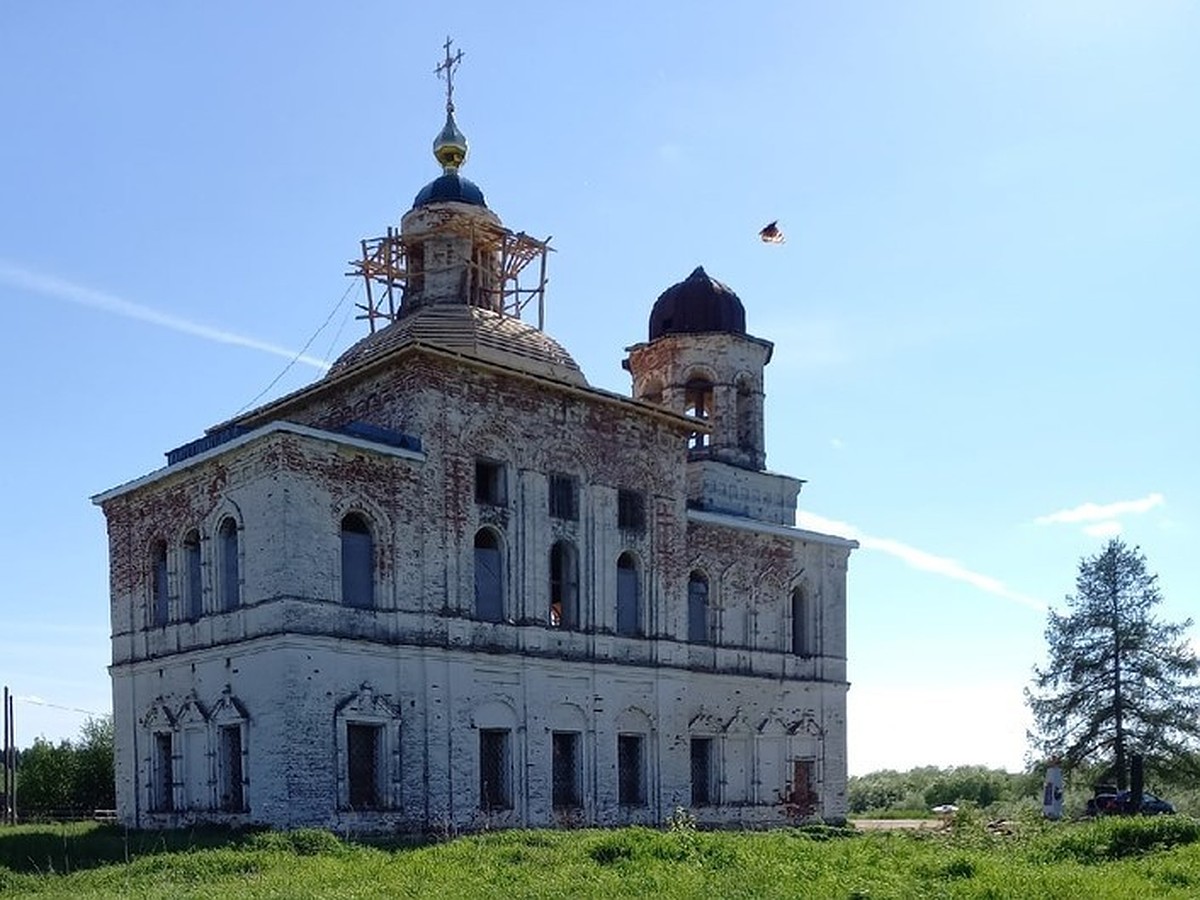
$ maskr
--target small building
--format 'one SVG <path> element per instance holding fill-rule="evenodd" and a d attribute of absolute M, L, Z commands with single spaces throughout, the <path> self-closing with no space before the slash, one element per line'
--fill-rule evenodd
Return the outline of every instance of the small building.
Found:
<path fill-rule="evenodd" d="M 700 269 L 662 293 L 650 311 L 648 339 L 627 348 L 630 396 L 593 388 L 567 350 L 542 329 L 547 244 L 506 228 L 461 170 L 467 151 L 448 96 L 446 125 L 434 145 L 444 173 L 422 188 L 396 228 L 363 244 L 357 270 L 367 283 L 367 333 L 317 383 L 212 428 L 200 439 L 168 453 L 166 467 L 94 497 L 107 518 L 111 573 L 112 665 L 118 818 L 139 829 L 209 822 L 379 831 L 662 822 L 678 806 L 713 826 L 762 826 L 800 819 L 842 820 L 846 813 L 846 565 L 855 542 L 794 527 L 800 480 L 765 470 L 764 371 L 774 346 L 748 333 L 740 298 Z"/>

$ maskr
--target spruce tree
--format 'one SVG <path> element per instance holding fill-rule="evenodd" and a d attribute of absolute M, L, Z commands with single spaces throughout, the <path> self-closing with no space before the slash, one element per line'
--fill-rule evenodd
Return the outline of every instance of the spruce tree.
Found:
<path fill-rule="evenodd" d="M 1200 731 L 1200 686 L 1195 681 L 1200 665 L 1186 635 L 1193 620 L 1174 623 L 1160 621 L 1154 614 L 1162 599 L 1155 574 L 1148 573 L 1144 555 L 1114 538 L 1096 556 L 1080 560 L 1075 594 L 1066 598 L 1066 612 L 1050 611 L 1045 632 L 1049 659 L 1045 668 L 1035 667 L 1032 685 L 1024 692 L 1035 721 L 1029 740 L 1038 754 L 1059 757 L 1068 769 L 1087 764 L 1107 767 L 1119 790 L 1126 788 L 1130 754 L 1142 753 L 1148 770 L 1163 775 L 1190 762 Z"/>

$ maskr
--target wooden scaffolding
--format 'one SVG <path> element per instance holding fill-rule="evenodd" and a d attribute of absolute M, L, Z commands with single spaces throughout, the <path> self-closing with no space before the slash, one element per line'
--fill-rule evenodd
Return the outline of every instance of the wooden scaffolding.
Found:
<path fill-rule="evenodd" d="M 544 330 L 546 269 L 550 238 L 538 240 L 522 232 L 513 232 L 500 226 L 453 217 L 415 237 L 405 238 L 396 227 L 389 227 L 385 236 L 361 240 L 361 259 L 350 261 L 351 270 L 348 275 L 363 278 L 366 302 L 355 304 L 362 312 L 355 318 L 368 320 L 371 333 L 397 319 L 406 291 L 437 271 L 427 266 L 422 252 L 427 241 L 441 237 L 464 238 L 472 248 L 468 259 L 454 260 L 450 265 L 457 267 L 465 264 L 468 272 L 465 301 L 520 318 L 530 302 L 536 300 L 537 327 Z M 521 279 L 524 273 L 527 285 L 532 271 L 537 277 L 532 286 L 523 285 Z M 536 260 L 536 270 L 526 270 Z"/>

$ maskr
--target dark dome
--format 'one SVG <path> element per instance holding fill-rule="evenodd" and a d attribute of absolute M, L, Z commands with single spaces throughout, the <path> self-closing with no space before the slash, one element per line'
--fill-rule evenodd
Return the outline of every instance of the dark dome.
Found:
<path fill-rule="evenodd" d="M 428 204 L 440 202 L 459 202 L 483 207 L 487 206 L 481 189 L 471 181 L 455 173 L 446 173 L 425 186 L 417 195 L 413 204 L 414 209 Z"/>
<path fill-rule="evenodd" d="M 702 267 L 697 267 L 685 280 L 670 287 L 660 295 L 651 312 L 649 323 L 649 341 L 666 335 L 688 333 L 721 332 L 745 335 L 745 309 L 737 295 L 725 285 L 707 275 Z"/>

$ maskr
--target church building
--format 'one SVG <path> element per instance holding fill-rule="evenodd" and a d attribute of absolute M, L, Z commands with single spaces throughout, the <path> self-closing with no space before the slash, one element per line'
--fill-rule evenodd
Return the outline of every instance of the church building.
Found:
<path fill-rule="evenodd" d="M 740 298 L 700 268 L 662 293 L 650 309 L 647 339 L 627 347 L 628 396 L 592 387 L 570 354 L 543 329 L 547 243 L 507 228 L 461 172 L 468 146 L 453 117 L 453 59 L 446 44 L 447 120 L 433 147 L 443 173 L 421 189 L 396 228 L 363 243 L 354 271 L 364 280 L 367 333 L 311 385 L 237 417 L 168 453 L 165 467 L 94 497 L 107 519 L 110 553 L 113 692 L 118 818 L 132 828 L 211 822 L 380 832 L 532 826 L 658 824 L 682 806 L 703 826 L 758 827 L 807 820 L 841 821 L 846 816 L 846 570 L 855 542 L 794 527 L 800 480 L 765 469 L 764 372 L 774 345 L 749 333 Z"/>

